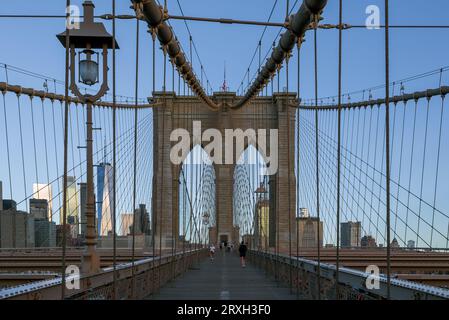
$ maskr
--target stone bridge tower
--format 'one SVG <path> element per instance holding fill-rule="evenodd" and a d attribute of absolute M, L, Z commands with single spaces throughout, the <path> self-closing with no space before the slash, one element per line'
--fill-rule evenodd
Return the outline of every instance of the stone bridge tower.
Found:
<path fill-rule="evenodd" d="M 153 108 L 154 132 L 154 165 L 152 219 L 153 223 L 152 230 L 155 230 L 155 245 L 159 248 L 161 244 L 163 250 L 171 249 L 173 245 L 180 246 L 174 242 L 179 240 L 179 189 L 181 165 L 173 164 L 170 160 L 170 150 L 177 142 L 170 142 L 170 134 L 174 129 L 183 128 L 188 130 L 192 141 L 193 121 L 201 121 L 202 132 L 210 128 L 218 129 L 225 138 L 225 129 L 255 129 L 267 129 L 267 155 L 271 152 L 269 144 L 269 129 L 278 129 L 278 173 L 270 176 L 269 183 L 269 226 L 270 230 L 269 245 L 273 250 L 278 242 L 280 252 L 289 252 L 289 231 L 290 231 L 292 248 L 295 248 L 296 223 L 295 217 L 296 205 L 296 184 L 294 172 L 295 126 L 295 113 L 296 93 L 279 93 L 269 97 L 255 97 L 249 104 L 239 109 L 232 109 L 226 106 L 232 105 L 238 98 L 235 93 L 229 92 L 214 93 L 213 100 L 222 105 L 220 111 L 213 111 L 196 97 L 190 96 L 177 96 L 172 92 L 157 92 L 154 96 L 156 101 L 163 102 L 163 106 Z M 233 192 L 235 163 L 241 156 L 234 153 L 235 161 L 231 164 L 214 164 L 216 180 L 216 224 L 210 233 L 215 239 L 209 240 L 216 243 L 224 239 L 237 243 L 242 235 L 238 235 L 239 226 L 234 226 L 233 215 Z M 290 174 L 290 210 L 289 212 L 288 179 Z M 287 112 L 290 112 L 290 132 L 288 132 Z M 245 150 L 248 145 L 247 139 L 245 139 Z"/>

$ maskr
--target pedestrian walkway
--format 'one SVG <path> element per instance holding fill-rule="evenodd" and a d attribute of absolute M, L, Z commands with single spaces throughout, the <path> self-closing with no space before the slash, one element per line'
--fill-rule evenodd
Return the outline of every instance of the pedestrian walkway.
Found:
<path fill-rule="evenodd" d="M 264 271 L 255 267 L 248 262 L 246 268 L 241 268 L 239 258 L 236 254 L 217 250 L 214 261 L 205 258 L 198 267 L 190 270 L 161 289 L 159 293 L 148 298 L 158 300 L 268 300 L 291 300 L 297 297 L 289 293 L 290 289 L 278 284 L 273 278 L 268 276 Z"/>

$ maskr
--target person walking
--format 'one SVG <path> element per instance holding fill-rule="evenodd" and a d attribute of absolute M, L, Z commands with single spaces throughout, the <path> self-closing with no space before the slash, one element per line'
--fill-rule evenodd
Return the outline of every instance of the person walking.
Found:
<path fill-rule="evenodd" d="M 215 248 L 214 244 L 211 244 L 209 250 L 210 260 L 212 261 L 214 260 L 214 256 L 216 248 Z"/>
<path fill-rule="evenodd" d="M 246 267 L 246 263 L 245 259 L 246 257 L 247 247 L 243 240 L 239 247 L 239 252 L 241 261 L 241 265 L 244 269 Z"/>

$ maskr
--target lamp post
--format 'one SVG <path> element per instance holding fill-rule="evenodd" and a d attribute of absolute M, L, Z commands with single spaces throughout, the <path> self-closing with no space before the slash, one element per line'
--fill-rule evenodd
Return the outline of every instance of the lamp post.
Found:
<path fill-rule="evenodd" d="M 203 225 L 205 226 L 205 230 L 208 230 L 208 226 L 210 222 L 210 214 L 208 212 L 204 212 L 202 217 L 203 221 Z M 205 236 L 205 242 L 206 240 L 207 236 L 206 238 Z M 209 240 L 210 242 L 210 239 Z"/>
<path fill-rule="evenodd" d="M 86 105 L 87 116 L 86 127 L 86 149 L 87 179 L 86 183 L 87 187 L 86 216 L 86 231 L 85 242 L 86 246 L 82 262 L 82 272 L 85 274 L 97 273 L 100 268 L 100 261 L 96 250 L 97 236 L 95 224 L 95 202 L 93 168 L 93 134 L 92 105 L 102 97 L 108 90 L 108 49 L 117 48 L 118 50 L 118 45 L 110 34 L 106 31 L 105 27 L 102 23 L 94 22 L 94 4 L 90 1 L 84 1 L 83 5 L 84 13 L 84 21 L 80 23 L 80 27 L 77 29 L 70 30 L 69 38 L 70 44 L 70 89 L 72 93 Z M 96 50 L 101 50 L 103 63 L 102 68 L 102 80 L 101 87 L 95 95 L 86 94 L 82 94 L 76 82 L 76 55 L 78 55 L 78 82 L 90 86 L 92 86 L 100 82 L 99 75 L 99 54 Z M 66 45 L 66 32 L 64 32 L 56 36 L 65 48 Z M 112 229 L 115 233 L 115 224 Z"/>

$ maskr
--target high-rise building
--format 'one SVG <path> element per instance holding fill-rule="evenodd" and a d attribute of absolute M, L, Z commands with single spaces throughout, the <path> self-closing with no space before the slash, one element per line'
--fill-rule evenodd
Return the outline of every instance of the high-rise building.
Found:
<path fill-rule="evenodd" d="M 80 188 L 80 229 L 81 229 L 80 233 L 83 238 L 86 235 L 87 227 L 86 211 L 87 197 L 87 184 L 85 183 L 81 183 L 79 184 Z"/>
<path fill-rule="evenodd" d="M 315 248 L 319 245 L 321 248 L 323 245 L 323 222 L 319 221 L 317 217 L 298 217 L 296 219 L 299 237 L 298 242 L 298 246 L 301 248 Z M 318 235 L 318 227 L 319 229 L 319 238 Z"/>
<path fill-rule="evenodd" d="M 79 236 L 78 235 L 79 230 L 77 222 L 74 216 L 69 216 L 67 220 L 67 226 L 69 231 L 72 238 L 75 239 Z"/>
<path fill-rule="evenodd" d="M 103 236 L 108 235 L 109 232 L 112 231 L 112 222 L 114 213 L 113 210 L 113 167 L 108 163 L 104 162 L 97 166 L 97 221 L 98 235 Z"/>
<path fill-rule="evenodd" d="M 408 240 L 407 244 L 407 248 L 410 249 L 415 249 L 415 241 L 413 240 Z"/>
<path fill-rule="evenodd" d="M 47 200 L 43 199 L 34 199 L 34 198 L 29 200 L 30 210 L 30 214 L 33 219 L 41 219 L 48 220 L 48 204 Z"/>
<path fill-rule="evenodd" d="M 66 202 L 66 224 L 68 221 L 69 217 L 73 217 L 74 224 L 78 226 L 79 220 L 79 213 L 78 215 L 79 205 L 78 198 L 79 198 L 77 189 L 76 178 L 72 176 L 67 176 L 67 187 L 66 191 L 67 195 Z M 64 223 L 63 222 L 63 211 L 61 208 L 60 213 L 60 224 Z"/>
<path fill-rule="evenodd" d="M 52 204 L 53 206 L 52 197 L 52 188 L 50 184 L 44 184 L 34 183 L 33 186 L 33 198 L 36 199 L 46 200 L 48 204 L 47 206 L 47 210 L 48 212 L 46 216 L 49 221 L 53 221 L 53 217 L 52 219 L 53 214 L 53 210 Z"/>
<path fill-rule="evenodd" d="M 54 222 L 50 222 L 46 219 L 34 219 L 35 243 L 35 247 L 56 247 L 56 225 Z"/>
<path fill-rule="evenodd" d="M 11 200 L 3 200 L 3 204 L 8 204 L 0 214 L 0 248 L 30 248 L 34 247 L 34 221 L 27 212 L 17 211 L 16 208 L 15 201 Z"/>
<path fill-rule="evenodd" d="M 133 213 L 122 213 L 121 216 L 121 233 L 119 233 L 123 236 L 125 236 L 132 233 L 132 230 L 130 230 L 133 220 Z"/>
<path fill-rule="evenodd" d="M 13 210 L 17 210 L 17 205 L 16 201 L 9 199 L 4 199 L 3 202 L 3 211 Z"/>
<path fill-rule="evenodd" d="M 150 233 L 150 226 L 149 215 L 147 210 L 145 204 L 140 204 L 138 208 L 135 211 L 135 234 L 145 234 L 149 235 Z"/>
<path fill-rule="evenodd" d="M 365 235 L 361 240 L 361 247 L 369 247 L 373 248 L 377 247 L 377 244 L 375 239 L 370 235 Z"/>
<path fill-rule="evenodd" d="M 347 222 L 342 222 L 341 225 L 341 247 L 360 247 L 361 235 L 361 224 L 359 221 L 355 222 L 349 221 Z"/>

